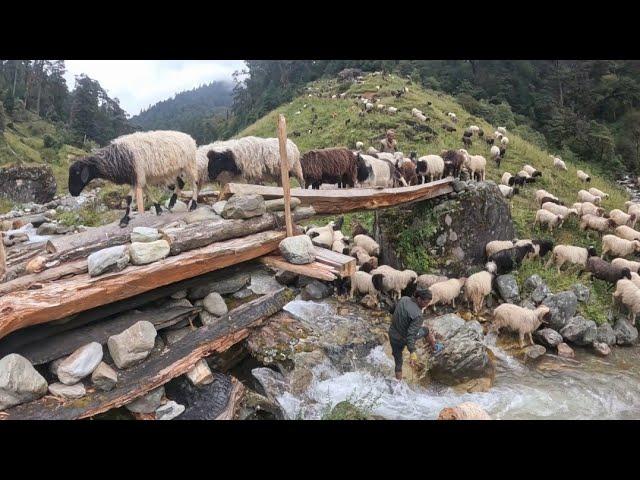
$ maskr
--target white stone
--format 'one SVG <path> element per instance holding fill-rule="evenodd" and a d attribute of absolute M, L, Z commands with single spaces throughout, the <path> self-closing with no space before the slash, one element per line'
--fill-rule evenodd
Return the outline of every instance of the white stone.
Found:
<path fill-rule="evenodd" d="M 136 227 L 132 229 L 131 238 L 131 243 L 138 242 L 144 243 L 147 242 L 152 242 L 161 239 L 161 235 L 156 228 L 144 227 Z"/>
<path fill-rule="evenodd" d="M 89 255 L 87 262 L 89 275 L 93 277 L 104 273 L 121 271 L 128 265 L 130 258 L 128 246 L 124 245 L 120 245 L 100 250 Z"/>
<path fill-rule="evenodd" d="M 92 373 L 102 360 L 103 354 L 102 344 L 96 342 L 92 342 L 79 348 L 60 363 L 57 370 L 59 381 L 67 385 L 73 385 L 77 383 L 82 379 Z"/>
<path fill-rule="evenodd" d="M 165 392 L 164 386 L 161 386 L 126 405 L 126 409 L 134 413 L 153 413 L 160 405 Z"/>
<path fill-rule="evenodd" d="M 26 358 L 17 354 L 9 354 L 0 360 L 0 411 L 15 405 L 38 399 L 47 393 L 47 381 L 36 370 Z"/>
<path fill-rule="evenodd" d="M 185 406 L 177 403 L 172 400 L 162 405 L 156 409 L 156 420 L 171 420 L 182 414 L 185 410 Z"/>
<path fill-rule="evenodd" d="M 50 393 L 55 396 L 60 397 L 66 400 L 75 399 L 80 398 L 86 395 L 86 389 L 82 383 L 78 383 L 71 385 L 60 383 L 52 383 L 48 388 Z"/>
<path fill-rule="evenodd" d="M 167 257 L 170 251 L 170 246 L 166 240 L 159 240 L 151 242 L 135 242 L 130 245 L 129 251 L 132 265 L 143 265 L 155 262 Z"/>
<path fill-rule="evenodd" d="M 118 377 L 117 372 L 111 367 L 107 363 L 101 362 L 98 366 L 93 372 L 91 376 L 91 380 L 94 386 L 99 389 L 104 391 L 108 391 L 114 388 L 117 383 Z"/>
<path fill-rule="evenodd" d="M 157 333 L 153 323 L 146 321 L 139 321 L 118 335 L 114 335 L 109 338 L 107 343 L 110 354 L 118 368 L 127 368 L 139 363 L 146 358 L 154 347 Z"/>
<path fill-rule="evenodd" d="M 224 315 L 228 312 L 228 308 L 224 300 L 220 294 L 216 292 L 212 292 L 205 297 L 202 302 L 204 308 L 208 312 L 215 316 L 220 317 Z"/>

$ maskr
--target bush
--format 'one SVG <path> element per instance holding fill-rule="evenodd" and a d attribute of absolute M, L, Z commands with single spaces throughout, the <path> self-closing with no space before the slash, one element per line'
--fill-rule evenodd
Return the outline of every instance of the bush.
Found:
<path fill-rule="evenodd" d="M 57 149 L 60 147 L 60 143 L 52 136 L 48 134 L 45 134 L 43 138 L 43 144 L 45 148 L 53 148 Z"/>

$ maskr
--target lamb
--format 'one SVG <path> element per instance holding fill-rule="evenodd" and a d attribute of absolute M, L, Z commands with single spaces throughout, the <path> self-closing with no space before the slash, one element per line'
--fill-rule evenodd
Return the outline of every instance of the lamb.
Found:
<path fill-rule="evenodd" d="M 356 271 L 350 278 L 351 281 L 350 298 L 353 299 L 355 293 L 362 294 L 370 294 L 377 298 L 378 292 L 373 283 L 371 274 L 363 271 Z"/>
<path fill-rule="evenodd" d="M 506 186 L 513 186 L 515 183 L 515 178 L 512 174 L 508 172 L 504 172 L 501 178 L 501 184 L 505 185 Z"/>
<path fill-rule="evenodd" d="M 397 113 L 398 111 L 399 110 L 395 107 L 388 107 L 387 110 L 388 113 L 393 115 Z"/>
<path fill-rule="evenodd" d="M 501 139 L 501 144 L 506 147 L 509 143 L 509 139 L 505 136 L 502 138 Z"/>
<path fill-rule="evenodd" d="M 369 264 L 376 268 L 378 267 L 378 261 L 377 257 L 369 255 L 363 247 L 357 246 L 353 246 L 350 251 L 348 250 L 343 250 L 341 253 L 349 255 L 356 258 L 357 264 L 361 266 L 367 264 Z"/>
<path fill-rule="evenodd" d="M 604 218 L 589 214 L 586 214 L 581 217 L 580 226 L 581 231 L 592 230 L 602 233 L 615 228 L 617 224 L 611 219 Z"/>
<path fill-rule="evenodd" d="M 542 204 L 542 209 L 547 210 L 557 215 L 563 216 L 563 220 L 572 215 L 578 216 L 578 210 L 571 208 L 571 209 L 565 206 L 559 205 L 553 202 L 546 202 Z"/>
<path fill-rule="evenodd" d="M 416 165 L 410 160 L 400 161 L 400 164 L 396 167 L 405 183 L 408 185 L 414 185 L 418 184 L 418 180 L 417 169 Z"/>
<path fill-rule="evenodd" d="M 437 283 L 445 282 L 445 281 L 449 280 L 448 277 L 431 274 L 424 274 L 417 277 L 416 283 L 417 287 L 421 289 L 427 289 L 433 285 Z"/>
<path fill-rule="evenodd" d="M 592 246 L 586 248 L 562 244 L 553 248 L 553 253 L 545 267 L 549 268 L 551 264 L 555 264 L 559 273 L 562 266 L 566 263 L 570 263 L 579 265 L 586 268 L 586 263 L 588 258 L 596 255 L 596 249 Z"/>
<path fill-rule="evenodd" d="M 535 252 L 535 250 L 532 244 L 526 244 L 528 245 L 516 246 L 496 252 L 488 257 L 488 261 L 484 268 L 491 273 L 501 275 L 510 272 L 519 265 L 525 257 Z"/>
<path fill-rule="evenodd" d="M 615 266 L 619 268 L 627 268 L 633 273 L 637 273 L 640 269 L 640 262 L 633 261 L 627 260 L 623 258 L 616 258 L 611 261 L 611 265 Z"/>
<path fill-rule="evenodd" d="M 353 245 L 362 247 L 370 255 L 379 256 L 380 252 L 380 247 L 378 243 L 372 238 L 366 235 L 361 234 L 353 236 Z"/>
<path fill-rule="evenodd" d="M 320 227 L 316 227 L 309 229 L 306 233 L 311 239 L 313 244 L 327 249 L 331 249 L 333 244 L 334 238 L 334 231 L 339 229 L 340 227 L 333 222 L 329 222 L 326 226 Z"/>
<path fill-rule="evenodd" d="M 392 187 L 396 177 L 396 167 L 391 163 L 374 157 L 369 155 L 358 154 L 356 159 L 357 175 L 356 179 L 360 185 L 371 187 Z"/>
<path fill-rule="evenodd" d="M 572 205 L 572 208 L 576 209 L 579 215 L 583 215 L 588 214 L 599 216 L 603 216 L 605 212 L 603 208 L 597 206 L 592 203 L 588 202 L 577 202 Z"/>
<path fill-rule="evenodd" d="M 355 145 L 357 150 L 361 151 L 364 147 L 364 143 L 360 141 L 357 141 Z"/>
<path fill-rule="evenodd" d="M 619 280 L 623 278 L 631 279 L 631 270 L 627 267 L 621 267 L 609 263 L 601 258 L 596 256 L 591 256 L 587 261 L 585 271 L 591 273 L 591 278 L 596 278 L 604 281 L 608 283 L 614 284 Z"/>
<path fill-rule="evenodd" d="M 207 166 L 209 181 L 216 181 L 221 173 L 226 172 L 233 176 L 237 175 L 250 183 L 281 182 L 280 155 L 278 138 L 263 138 L 251 136 L 216 142 L 200 148 L 208 160 Z M 305 182 L 300 161 L 300 153 L 295 143 L 288 139 L 286 143 L 287 157 L 289 165 L 289 171 L 297 180 L 301 187 L 305 189 Z M 202 169 L 201 159 L 198 166 Z"/>
<path fill-rule="evenodd" d="M 459 178 L 461 171 L 465 158 L 463 154 L 456 150 L 443 150 L 440 155 L 444 161 L 444 176 L 452 176 L 455 178 Z"/>
<path fill-rule="evenodd" d="M 437 155 L 425 155 L 427 156 L 420 157 L 417 162 L 417 173 L 421 179 L 421 183 L 426 183 L 426 177 L 429 176 L 429 181 L 438 180 L 442 178 L 444 174 L 444 168 L 445 166 L 443 158 Z"/>
<path fill-rule="evenodd" d="M 404 290 L 414 285 L 417 278 L 416 272 L 409 270 L 400 271 L 384 265 L 371 271 L 373 286 L 379 291 L 386 292 L 390 292 L 393 299 L 398 300 L 400 299 L 402 290 Z"/>
<path fill-rule="evenodd" d="M 491 418 L 487 412 L 478 404 L 471 402 L 465 402 L 453 407 L 442 408 L 438 416 L 438 420 L 491 420 Z"/>
<path fill-rule="evenodd" d="M 589 188 L 588 192 L 595 196 L 597 196 L 603 198 L 609 198 L 609 194 L 606 193 L 594 187 L 590 188 Z"/>
<path fill-rule="evenodd" d="M 515 246 L 513 240 L 508 240 L 504 241 L 502 240 L 495 240 L 488 242 L 485 246 L 485 251 L 487 258 L 499 251 L 512 248 Z"/>
<path fill-rule="evenodd" d="M 500 184 L 498 186 L 502 194 L 505 198 L 512 198 L 513 196 L 514 195 L 519 193 L 519 188 L 517 187 L 511 187 L 504 185 Z"/>
<path fill-rule="evenodd" d="M 615 233 L 618 237 L 623 238 L 627 240 L 640 240 L 640 233 L 634 229 L 626 225 L 622 225 L 615 228 Z"/>
<path fill-rule="evenodd" d="M 544 239 L 523 239 L 515 242 L 514 246 L 518 247 L 523 246 L 529 244 L 533 246 L 534 252 L 528 255 L 532 258 L 538 257 L 543 258 L 547 253 L 553 249 L 554 245 L 553 241 Z"/>
<path fill-rule="evenodd" d="M 602 257 L 604 258 L 605 254 L 609 254 L 609 256 L 618 257 L 625 257 L 633 253 L 640 252 L 640 241 L 636 240 L 627 240 L 610 234 L 608 235 L 604 235 L 602 239 Z"/>
<path fill-rule="evenodd" d="M 537 202 L 541 205 L 542 205 L 542 201 L 545 197 L 557 200 L 559 199 L 553 195 L 545 190 L 544 189 L 540 189 L 535 192 L 535 198 Z"/>
<path fill-rule="evenodd" d="M 469 148 L 472 144 L 473 143 L 471 138 L 469 137 L 463 136 L 462 139 L 463 145 L 464 143 L 465 148 Z"/>
<path fill-rule="evenodd" d="M 635 214 L 628 214 L 618 209 L 614 209 L 609 212 L 609 218 L 613 220 L 618 226 L 626 225 L 632 228 L 635 227 L 636 220 L 637 218 Z"/>
<path fill-rule="evenodd" d="M 553 162 L 554 167 L 560 170 L 562 170 L 567 171 L 568 169 L 566 166 L 565 162 L 561 160 L 562 159 L 556 157 L 555 159 L 554 157 L 554 164 Z"/>
<path fill-rule="evenodd" d="M 585 190 L 580 190 L 578 193 L 578 200 L 581 202 L 588 202 L 592 203 L 596 205 L 600 205 L 601 201 L 601 197 L 593 195 L 587 191 Z"/>
<path fill-rule="evenodd" d="M 612 295 L 614 304 L 619 301 L 626 306 L 629 312 L 629 322 L 633 325 L 635 322 L 635 317 L 640 311 L 640 289 L 632 280 L 622 279 L 617 282 L 615 291 Z"/>
<path fill-rule="evenodd" d="M 500 134 L 505 135 L 507 134 L 507 131 L 505 127 L 498 127 L 497 130 Z"/>
<path fill-rule="evenodd" d="M 429 289 L 432 295 L 432 298 L 426 308 L 433 306 L 434 313 L 436 310 L 436 304 L 451 304 L 454 309 L 455 307 L 455 300 L 460 294 L 462 288 L 465 284 L 467 278 L 463 277 L 459 279 L 450 279 L 446 281 L 433 284 Z"/>
<path fill-rule="evenodd" d="M 591 181 L 591 177 L 583 171 L 581 170 L 577 170 L 577 177 L 583 182 L 589 182 Z"/>
<path fill-rule="evenodd" d="M 484 156 L 478 155 L 470 155 L 464 151 L 465 156 L 466 160 L 464 167 L 468 170 L 470 174 L 472 179 L 475 179 L 477 173 L 478 181 L 485 181 L 486 160 Z"/>
<path fill-rule="evenodd" d="M 357 157 L 353 152 L 345 148 L 329 148 L 312 150 L 304 154 L 300 160 L 302 171 L 306 184 L 313 189 L 319 189 L 322 183 L 333 184 L 337 183 L 339 188 L 353 187 L 357 179 Z"/>
<path fill-rule="evenodd" d="M 339 230 L 335 230 L 333 236 L 333 241 L 331 249 L 335 252 L 339 253 L 343 253 L 348 247 L 347 246 L 351 241 Z"/>
<path fill-rule="evenodd" d="M 522 349 L 524 346 L 524 336 L 528 336 L 530 344 L 533 345 L 532 333 L 543 323 L 547 322 L 550 316 L 550 311 L 549 307 L 545 305 L 541 305 L 534 310 L 527 309 L 513 304 L 505 303 L 495 308 L 493 313 L 494 317 L 491 330 L 498 334 L 500 329 L 505 327 L 510 330 L 517 332 L 519 337 L 519 344 Z"/>
<path fill-rule="evenodd" d="M 468 277 L 465 284 L 465 294 L 467 301 L 473 305 L 473 310 L 474 314 L 478 314 L 482 307 L 484 300 L 491 292 L 494 275 L 486 271 L 481 271 Z"/>
<path fill-rule="evenodd" d="M 539 171 L 533 167 L 529 165 L 523 165 L 523 170 L 528 173 L 531 177 L 541 177 L 543 173 Z"/>
<path fill-rule="evenodd" d="M 129 214 L 134 192 L 139 210 L 143 210 L 143 190 L 152 201 L 159 216 L 161 212 L 160 205 L 149 190 L 152 185 L 173 185 L 177 183 L 180 190 L 184 185 L 183 176 L 193 185 L 193 194 L 189 204 L 189 210 L 197 208 L 197 197 L 200 184 L 196 156 L 196 142 L 190 135 L 175 131 L 149 131 L 137 132 L 116 138 L 108 145 L 88 155 L 78 159 L 69 167 L 69 191 L 72 196 L 78 196 L 88 183 L 95 178 L 101 178 L 117 184 L 127 184 L 131 186 L 129 194 L 126 198 L 127 206 L 125 214 L 120 221 L 120 226 L 125 227 L 130 221 Z M 179 193 L 174 191 L 169 204 L 169 210 L 173 207 Z"/>
<path fill-rule="evenodd" d="M 561 215 L 557 215 L 547 210 L 541 209 L 536 212 L 534 226 L 538 224 L 543 225 L 547 225 L 550 232 L 553 231 L 553 227 L 561 227 L 564 221 L 564 219 Z"/>

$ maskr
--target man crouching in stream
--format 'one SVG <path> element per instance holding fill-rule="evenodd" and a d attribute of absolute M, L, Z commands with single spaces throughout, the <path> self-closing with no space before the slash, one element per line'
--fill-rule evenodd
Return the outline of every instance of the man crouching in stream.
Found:
<path fill-rule="evenodd" d="M 398 302 L 393 313 L 392 322 L 388 332 L 390 342 L 395 364 L 395 378 L 402 381 L 403 352 L 405 345 L 410 353 L 410 363 L 413 368 L 417 367 L 416 341 L 420 338 L 425 337 L 432 349 L 437 352 L 443 345 L 437 344 L 431 332 L 426 327 L 422 327 L 423 321 L 423 312 L 431 300 L 431 291 L 419 289 L 414 292 L 413 297 L 403 296 Z"/>

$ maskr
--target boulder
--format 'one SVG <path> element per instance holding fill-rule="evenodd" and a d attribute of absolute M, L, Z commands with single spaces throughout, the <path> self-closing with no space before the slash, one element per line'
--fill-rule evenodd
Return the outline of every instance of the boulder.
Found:
<path fill-rule="evenodd" d="M 279 198 L 277 199 L 269 200 L 265 201 L 266 211 L 270 212 L 284 211 L 285 205 L 284 198 Z M 290 199 L 290 207 L 292 211 L 297 208 L 301 204 L 301 200 L 292 196 Z"/>
<path fill-rule="evenodd" d="M 575 316 L 577 305 L 577 296 L 571 291 L 564 291 L 551 295 L 544 299 L 542 303 L 550 308 L 551 317 L 549 323 L 550 327 L 558 331 L 565 326 L 569 319 Z"/>
<path fill-rule="evenodd" d="M 13 406 L 38 399 L 46 394 L 48 386 L 46 381 L 31 364 L 26 358 L 18 354 L 10 354 L 0 359 L 0 411 Z"/>
<path fill-rule="evenodd" d="M 212 206 L 213 210 L 216 214 L 221 216 L 225 206 L 227 202 L 225 201 L 216 201 Z"/>
<path fill-rule="evenodd" d="M 638 335 L 638 331 L 635 326 L 631 325 L 626 319 L 620 317 L 617 321 L 613 329 L 616 336 L 616 341 L 617 345 L 626 346 L 633 345 L 637 341 Z"/>
<path fill-rule="evenodd" d="M 158 240 L 151 242 L 139 242 L 131 243 L 129 250 L 132 265 L 143 265 L 155 262 L 167 257 L 169 255 L 170 249 L 169 243 L 165 240 Z"/>
<path fill-rule="evenodd" d="M 85 377 L 91 374 L 102 361 L 103 353 L 102 345 L 96 342 L 92 342 L 76 350 L 59 364 L 57 371 L 57 375 L 61 383 L 68 385 L 73 385 L 77 383 Z"/>
<path fill-rule="evenodd" d="M 536 331 L 533 334 L 534 339 L 543 345 L 548 348 L 553 348 L 558 346 L 563 340 L 562 336 L 556 331 L 550 328 L 544 328 Z"/>
<path fill-rule="evenodd" d="M 36 234 L 40 236 L 47 236 L 54 235 L 57 233 L 57 229 L 58 225 L 55 223 L 49 222 L 45 222 L 40 225 L 37 229 Z"/>
<path fill-rule="evenodd" d="M 587 320 L 581 316 L 576 316 L 571 318 L 559 332 L 565 340 L 578 345 L 591 345 L 596 338 L 597 332 L 597 327 L 594 321 Z"/>
<path fill-rule="evenodd" d="M 281 241 L 279 245 L 279 248 L 282 255 L 288 262 L 295 264 L 307 264 L 312 263 L 315 259 L 314 247 L 310 238 L 306 235 L 297 235 L 299 236 L 288 237 Z"/>
<path fill-rule="evenodd" d="M 573 350 L 570 346 L 563 342 L 559 344 L 558 343 L 557 350 L 558 356 L 566 358 L 574 358 L 575 354 Z"/>
<path fill-rule="evenodd" d="M 617 342 L 616 335 L 611 324 L 607 323 L 597 326 L 596 342 L 600 343 L 604 343 L 610 346 L 615 345 Z"/>
<path fill-rule="evenodd" d="M 212 383 L 214 379 L 213 374 L 205 360 L 201 358 L 186 374 L 187 378 L 190 380 L 193 385 L 197 387 L 205 385 Z"/>
<path fill-rule="evenodd" d="M 375 295 L 370 294 L 366 294 L 368 295 L 363 296 L 359 303 L 363 306 L 370 309 L 376 309 L 378 306 L 378 300 Z"/>
<path fill-rule="evenodd" d="M 94 386 L 98 389 L 104 391 L 109 391 L 113 389 L 117 383 L 118 377 L 117 373 L 114 369 L 104 362 L 100 362 L 100 363 L 93 372 L 91 376 L 91 381 Z"/>
<path fill-rule="evenodd" d="M 259 271 L 251 274 L 251 282 L 248 288 L 255 294 L 260 295 L 264 295 L 280 289 L 282 288 L 273 275 L 268 273 L 265 271 Z"/>
<path fill-rule="evenodd" d="M 188 298 L 193 301 L 195 300 L 202 299 L 212 292 L 216 292 L 222 295 L 230 294 L 242 289 L 250 283 L 251 278 L 249 274 L 245 273 L 238 273 L 219 280 L 212 281 L 191 288 L 188 292 Z"/>
<path fill-rule="evenodd" d="M 166 345 L 170 345 L 179 341 L 192 331 L 192 328 L 187 326 L 179 329 L 173 330 L 167 330 L 164 332 Z"/>
<path fill-rule="evenodd" d="M 49 385 L 48 389 L 51 394 L 55 396 L 60 397 L 65 400 L 77 399 L 82 397 L 86 395 L 86 389 L 82 383 L 78 383 L 69 385 L 61 383 L 54 383 Z"/>
<path fill-rule="evenodd" d="M 202 302 L 204 307 L 207 312 L 215 316 L 220 317 L 224 315 L 228 312 L 228 308 L 224 300 L 220 294 L 216 292 L 212 292 L 204 298 Z"/>
<path fill-rule="evenodd" d="M 298 274 L 289 271 L 283 270 L 278 270 L 275 276 L 275 279 L 279 284 L 287 286 L 295 284 L 298 278 Z"/>
<path fill-rule="evenodd" d="M 17 165 L 3 168 L 0 168 L 0 195 L 16 203 L 24 203 L 31 202 L 42 204 L 49 202 L 54 198 L 57 188 L 57 184 L 51 167 L 46 165 L 30 166 Z"/>
<path fill-rule="evenodd" d="M 456 333 L 465 323 L 465 322 L 462 318 L 455 314 L 449 314 L 441 316 L 427 319 L 425 323 L 428 328 L 435 336 L 439 341 L 446 341 Z"/>
<path fill-rule="evenodd" d="M 516 303 L 520 301 L 518 284 L 514 276 L 509 274 L 498 276 L 495 281 L 498 292 L 505 302 L 510 303 Z"/>
<path fill-rule="evenodd" d="M 145 395 L 134 400 L 125 406 L 130 412 L 137 413 L 153 413 L 160 406 L 163 395 L 164 397 L 165 390 L 164 385 L 153 390 Z"/>
<path fill-rule="evenodd" d="M 100 250 L 89 255 L 88 260 L 88 272 L 91 277 L 93 277 L 110 272 L 117 272 L 122 270 L 129 264 L 130 258 L 129 249 L 127 245 L 120 245 Z"/>
<path fill-rule="evenodd" d="M 162 237 L 156 228 L 144 227 L 136 227 L 132 229 L 131 238 L 131 243 L 144 243 L 153 242 L 158 240 Z"/>
<path fill-rule="evenodd" d="M 264 199 L 261 195 L 251 194 L 246 195 L 234 194 L 227 201 L 222 212 L 222 217 L 226 219 L 246 219 L 262 215 L 266 212 L 266 208 Z"/>
<path fill-rule="evenodd" d="M 531 294 L 531 299 L 535 304 L 539 304 L 544 301 L 544 299 L 552 293 L 546 284 L 543 283 L 535 288 Z"/>
<path fill-rule="evenodd" d="M 325 298 L 329 296 L 333 293 L 333 287 L 322 282 L 318 280 L 314 280 L 305 286 L 302 292 L 302 296 L 303 300 L 319 300 Z"/>
<path fill-rule="evenodd" d="M 525 361 L 532 361 L 537 359 L 546 353 L 546 348 L 541 345 L 532 345 L 524 348 Z"/>
<path fill-rule="evenodd" d="M 110 337 L 107 343 L 110 355 L 119 369 L 128 368 L 139 363 L 145 359 L 154 347 L 157 333 L 153 323 L 146 321 L 139 321 L 121 333 Z"/>
<path fill-rule="evenodd" d="M 532 275 L 526 279 L 523 285 L 523 289 L 527 291 L 532 291 L 534 290 L 541 285 L 545 284 L 543 280 L 539 275 L 535 274 L 533 275 Z"/>
<path fill-rule="evenodd" d="M 584 303 L 588 302 L 590 297 L 590 289 L 582 284 L 574 284 L 571 288 L 575 295 L 578 301 Z"/>
<path fill-rule="evenodd" d="M 175 213 L 181 213 L 186 212 L 188 211 L 188 207 L 186 203 L 178 199 L 171 210 L 171 211 Z M 168 200 L 165 203 L 165 208 L 169 209 L 169 203 L 170 199 L 166 199 Z"/>
<path fill-rule="evenodd" d="M 171 420 L 177 417 L 182 414 L 185 410 L 185 406 L 179 404 L 172 400 L 157 408 L 155 412 L 157 420 Z"/>
<path fill-rule="evenodd" d="M 200 222 L 205 221 L 222 221 L 221 217 L 211 209 L 205 206 L 197 209 L 193 211 L 188 213 L 184 218 L 184 222 L 188 224 Z"/>
<path fill-rule="evenodd" d="M 593 342 L 593 348 L 595 352 L 599 355 L 603 356 L 607 356 L 611 353 L 611 349 L 609 345 L 605 343 L 599 342 L 595 341 L 597 342 Z"/>

